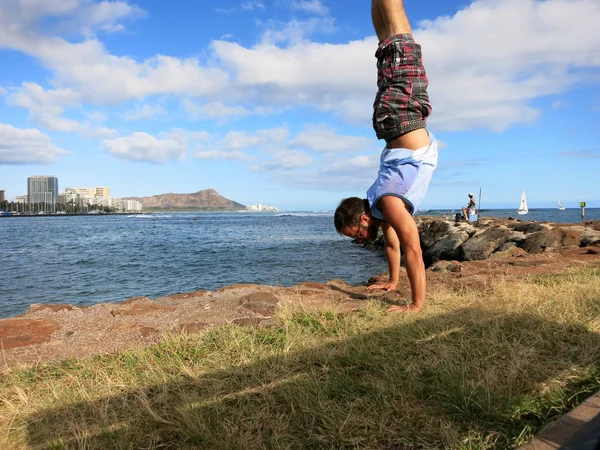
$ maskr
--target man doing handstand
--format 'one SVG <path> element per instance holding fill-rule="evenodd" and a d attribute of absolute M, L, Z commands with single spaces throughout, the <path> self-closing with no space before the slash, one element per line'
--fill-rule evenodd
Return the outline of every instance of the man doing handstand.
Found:
<path fill-rule="evenodd" d="M 335 213 L 334 220 L 336 230 L 343 235 L 354 238 L 358 243 L 377 238 L 378 229 L 382 228 L 389 271 L 389 281 L 370 285 L 369 289 L 395 290 L 398 284 L 400 273 L 400 248 L 404 251 L 407 273 L 411 287 L 412 304 L 391 307 L 386 311 L 420 311 L 423 306 L 426 290 L 426 277 L 418 229 L 412 216 L 417 209 L 426 192 L 433 172 L 437 165 L 438 147 L 434 137 L 425 130 L 426 118 L 432 113 L 427 92 L 428 79 L 422 63 L 421 48 L 413 39 L 411 28 L 401 0 L 372 0 L 372 20 L 380 43 L 376 52 L 378 72 L 377 84 L 378 90 L 374 103 L 373 124 L 377 137 L 387 141 L 381 155 L 378 177 L 368 191 L 366 199 L 353 197 L 342 200 Z"/>

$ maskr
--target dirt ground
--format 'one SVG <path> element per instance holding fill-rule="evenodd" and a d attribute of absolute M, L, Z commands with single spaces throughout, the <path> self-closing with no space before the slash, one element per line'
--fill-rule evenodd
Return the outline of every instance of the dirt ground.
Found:
<path fill-rule="evenodd" d="M 367 282 L 359 286 L 351 286 L 340 280 L 332 280 L 325 284 L 306 282 L 290 287 L 251 285 L 230 285 L 215 291 L 201 291 L 174 295 L 154 300 L 144 297 L 129 299 L 119 303 L 100 304 L 82 308 L 66 304 L 32 305 L 24 315 L 0 320 L 0 341 L 2 348 L 0 371 L 74 357 L 78 358 L 136 348 L 157 342 L 169 335 L 203 331 L 225 323 L 252 324 L 261 327 L 277 325 L 277 312 L 282 308 L 296 308 L 309 310 L 324 308 L 346 313 L 361 309 L 371 300 L 387 303 L 406 303 L 411 295 L 408 281 L 404 273 L 396 291 L 386 293 L 367 290 Z M 532 275 L 558 273 L 570 266 L 586 265 L 600 260 L 600 247 L 573 247 L 540 254 L 529 254 L 469 262 L 442 262 L 427 269 L 428 290 L 430 294 L 443 287 L 476 289 L 484 293 L 491 287 L 492 280 L 501 276 L 509 279 Z M 381 274 L 371 277 L 371 282 L 385 275 Z"/>

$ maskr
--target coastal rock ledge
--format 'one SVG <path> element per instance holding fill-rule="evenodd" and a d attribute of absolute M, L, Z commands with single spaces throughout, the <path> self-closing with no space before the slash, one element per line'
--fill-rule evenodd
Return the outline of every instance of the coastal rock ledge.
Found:
<path fill-rule="evenodd" d="M 482 219 L 480 223 L 457 222 L 435 217 L 424 217 L 417 220 L 425 262 L 428 267 L 441 260 L 472 261 L 540 253 L 552 251 L 566 247 L 590 247 L 600 245 L 600 221 L 589 221 L 577 224 L 568 224 L 525 222 L 513 219 Z M 383 247 L 382 237 L 375 247 Z"/>
<path fill-rule="evenodd" d="M 363 308 L 372 300 L 386 304 L 408 302 L 410 295 L 408 280 L 404 273 L 396 292 L 368 291 L 367 284 L 381 279 L 387 274 L 374 274 L 369 281 L 355 287 L 340 280 L 331 280 L 324 284 L 309 281 L 290 287 L 238 284 L 223 287 L 215 291 L 200 291 L 176 294 L 154 300 L 147 297 L 135 297 L 119 303 L 106 303 L 83 307 L 66 304 L 34 304 L 21 316 L 0 320 L 0 345 L 4 353 L 0 363 L 0 371 L 68 358 L 123 351 L 155 343 L 167 336 L 200 332 L 225 324 L 251 325 L 261 327 L 278 326 L 278 317 L 282 310 L 308 311 L 325 309 L 342 314 L 349 314 Z M 418 219 L 425 256 L 429 267 L 427 271 L 428 292 L 433 299 L 437 290 L 454 289 L 479 289 L 483 294 L 498 277 L 508 280 L 524 276 L 561 272 L 567 266 L 600 262 L 600 221 L 577 224 L 524 223 L 513 220 L 486 220 L 476 227 L 467 223 L 456 223 L 439 218 L 424 217 Z M 365 273 L 365 281 L 371 274 Z"/>

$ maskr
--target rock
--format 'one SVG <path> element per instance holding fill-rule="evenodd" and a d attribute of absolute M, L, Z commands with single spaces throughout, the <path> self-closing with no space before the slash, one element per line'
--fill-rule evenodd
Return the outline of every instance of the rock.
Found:
<path fill-rule="evenodd" d="M 581 242 L 581 232 L 575 230 L 569 229 L 559 229 L 564 232 L 562 240 L 562 247 L 566 247 L 570 246 L 579 247 Z"/>
<path fill-rule="evenodd" d="M 148 297 L 142 296 L 137 296 L 139 297 L 134 297 L 123 301 L 118 304 L 123 305 L 130 304 L 140 302 L 148 302 L 152 300 Z"/>
<path fill-rule="evenodd" d="M 442 219 L 428 218 L 420 221 L 418 225 L 422 247 L 428 249 L 434 245 L 439 241 L 444 239 L 451 235 L 462 232 L 466 232 L 469 236 L 473 236 L 476 231 L 475 227 L 469 223 L 465 222 L 456 223 Z"/>
<path fill-rule="evenodd" d="M 74 305 L 66 304 L 32 304 L 29 308 L 26 314 L 30 314 L 43 311 L 55 312 L 59 312 L 64 310 L 71 311 L 75 309 Z"/>
<path fill-rule="evenodd" d="M 277 312 L 279 304 L 279 299 L 274 295 L 269 293 L 257 292 L 245 296 L 240 300 L 240 304 L 247 309 L 255 313 L 265 317 L 272 317 Z"/>
<path fill-rule="evenodd" d="M 479 234 L 478 234 L 471 238 L 463 244 L 462 249 L 463 258 L 470 261 L 487 259 L 494 251 L 507 242 L 510 237 L 512 232 L 506 228 L 494 227 L 486 230 Z"/>
<path fill-rule="evenodd" d="M 513 231 L 510 236 L 509 238 L 509 242 L 513 243 L 520 244 L 524 242 L 527 236 L 524 232 L 514 231 Z"/>
<path fill-rule="evenodd" d="M 202 297 L 208 293 L 210 291 L 204 290 L 199 290 L 197 291 L 185 293 L 178 293 L 173 295 L 169 295 L 167 298 L 171 300 L 178 300 L 190 298 L 195 297 Z"/>
<path fill-rule="evenodd" d="M 516 247 L 517 247 L 517 243 L 513 241 L 508 241 L 510 242 L 507 242 L 497 249 L 496 253 L 505 251 L 511 248 Z"/>
<path fill-rule="evenodd" d="M 600 232 L 598 231 L 588 229 L 583 231 L 581 235 L 581 239 L 580 244 L 583 247 L 593 246 L 596 245 L 600 245 Z"/>
<path fill-rule="evenodd" d="M 489 258 L 503 258 L 514 257 L 524 255 L 528 253 L 525 250 L 519 247 L 513 242 L 509 242 L 502 246 L 499 250 L 493 253 Z M 508 248 L 507 245 L 511 245 Z"/>
<path fill-rule="evenodd" d="M 121 306 L 121 305 L 110 312 L 114 316 L 124 315 L 125 316 L 148 315 L 158 316 L 162 313 L 171 311 L 175 311 L 176 308 L 172 307 L 161 306 L 150 302 L 146 302 L 142 303 L 135 303 L 130 306 L 128 304 Z"/>
<path fill-rule="evenodd" d="M 256 288 L 257 289 L 261 287 L 260 285 L 256 284 L 234 284 L 225 286 L 218 288 L 215 292 L 220 292 L 218 293 L 235 290 L 242 289 Z"/>
<path fill-rule="evenodd" d="M 457 273 L 462 271 L 462 267 L 460 262 L 456 261 L 441 261 L 441 260 L 434 263 L 429 269 L 434 272 L 438 272 L 442 273 L 449 272 Z"/>
<path fill-rule="evenodd" d="M 560 227 L 550 230 L 544 230 L 532 234 L 522 243 L 522 248 L 529 253 L 541 253 L 550 249 L 556 249 L 565 246 L 579 246 L 581 239 L 581 232 L 570 230 Z"/>
<path fill-rule="evenodd" d="M 518 232 L 522 232 L 528 234 L 541 231 L 548 229 L 536 222 L 528 222 L 526 223 L 521 223 L 509 224 L 508 227 Z"/>
<path fill-rule="evenodd" d="M 431 220 L 424 219 L 418 227 L 422 247 L 429 249 L 431 247 L 438 241 L 447 237 L 453 224 L 448 221 L 431 219 Z"/>
<path fill-rule="evenodd" d="M 307 281 L 309 282 L 302 282 L 297 285 L 299 287 L 305 288 L 314 289 L 325 291 L 326 290 L 330 290 L 330 287 L 320 283 Z"/>
<path fill-rule="evenodd" d="M 455 260 L 460 258 L 461 254 L 461 247 L 463 243 L 469 239 L 469 233 L 463 228 L 458 228 L 450 231 L 450 234 L 436 242 L 423 253 L 425 264 L 426 266 L 430 266 L 435 260 Z"/>
<path fill-rule="evenodd" d="M 52 333 L 58 329 L 58 323 L 52 320 L 41 319 L 37 320 L 23 319 L 13 319 L 0 322 L 0 348 L 7 350 L 14 348 L 49 342 L 51 338 Z"/>
<path fill-rule="evenodd" d="M 590 221 L 585 221 L 583 224 L 585 227 L 596 231 L 600 231 L 600 220 L 592 220 Z"/>
<path fill-rule="evenodd" d="M 117 324 L 110 327 L 106 330 L 110 333 L 121 332 L 127 332 L 138 331 L 143 337 L 147 337 L 153 334 L 161 333 L 159 329 L 152 327 L 134 323 L 125 323 L 123 324 Z"/>

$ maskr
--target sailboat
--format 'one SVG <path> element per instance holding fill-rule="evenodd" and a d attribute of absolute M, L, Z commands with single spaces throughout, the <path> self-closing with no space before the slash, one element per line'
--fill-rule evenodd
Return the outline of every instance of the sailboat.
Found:
<path fill-rule="evenodd" d="M 558 209 L 559 210 L 565 210 L 565 208 L 562 204 L 561 200 L 559 198 Z"/>
<path fill-rule="evenodd" d="M 519 208 L 517 211 L 517 214 L 521 215 L 528 214 L 528 208 L 525 193 L 523 189 L 521 196 L 521 200 Z"/>

